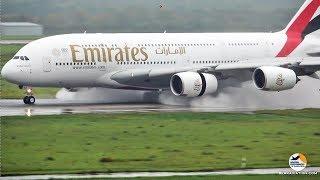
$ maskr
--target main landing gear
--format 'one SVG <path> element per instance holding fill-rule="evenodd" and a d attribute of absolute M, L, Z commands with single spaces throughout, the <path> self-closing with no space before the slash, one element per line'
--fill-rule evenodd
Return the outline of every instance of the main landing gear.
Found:
<path fill-rule="evenodd" d="M 23 99 L 24 104 L 33 105 L 35 102 L 36 101 L 34 95 L 33 97 L 32 88 L 30 87 L 26 87 L 26 93 L 27 97 L 26 95 Z"/>

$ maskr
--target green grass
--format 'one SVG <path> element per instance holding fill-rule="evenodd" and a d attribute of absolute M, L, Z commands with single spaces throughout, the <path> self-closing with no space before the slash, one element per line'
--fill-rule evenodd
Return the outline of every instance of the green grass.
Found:
<path fill-rule="evenodd" d="M 105 114 L 71 115 L 20 117 L 2 117 L 2 174 L 9 174 L 84 173 L 89 172 L 156 171 L 205 171 L 225 169 L 241 169 L 242 159 L 246 158 L 246 168 L 257 168 L 288 167 L 288 158 L 292 153 L 300 152 L 306 154 L 310 166 L 320 166 L 320 156 L 319 152 L 320 142 L 320 110 L 303 110 L 301 111 L 273 111 L 258 112 L 252 115 L 244 114 L 209 113 L 160 113 L 138 114 Z"/>
<path fill-rule="evenodd" d="M 26 95 L 25 90 L 26 89 L 19 89 L 17 85 L 10 83 L 2 79 L 1 82 L 1 98 L 4 99 L 21 99 Z M 34 94 L 36 98 L 55 98 L 55 96 L 59 88 L 33 88 L 33 94 Z"/>
<path fill-rule="evenodd" d="M 0 45 L 0 51 L 1 65 L 1 69 L 2 67 L 2 66 L 14 56 L 24 45 Z"/>
<path fill-rule="evenodd" d="M 24 35 L 20 36 L 1 36 L 1 40 L 34 40 L 42 38 L 42 36 L 33 36 L 27 35 Z"/>
<path fill-rule="evenodd" d="M 4 99 L 18 99 L 22 98 L 25 94 L 25 90 L 20 90 L 17 85 L 8 82 L 1 78 L 1 98 Z M 12 58 L 24 45 L 0 45 L 0 51 L 1 65 L 0 67 L 2 68 L 4 64 Z M 34 88 L 34 93 L 37 98 L 54 98 L 56 93 L 60 89 L 56 88 Z"/>

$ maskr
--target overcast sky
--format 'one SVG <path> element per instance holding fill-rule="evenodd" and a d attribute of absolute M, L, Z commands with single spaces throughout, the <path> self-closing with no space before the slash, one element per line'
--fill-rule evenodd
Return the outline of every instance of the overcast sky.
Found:
<path fill-rule="evenodd" d="M 71 0 L 5 0 L 2 5 L 3 21 L 30 21 L 44 25 L 46 34 L 66 33 L 87 31 L 90 32 L 161 32 L 165 30 L 168 32 L 195 32 L 248 31 L 274 31 L 281 30 L 289 21 L 304 1 L 302 0 L 201 0 Z"/>

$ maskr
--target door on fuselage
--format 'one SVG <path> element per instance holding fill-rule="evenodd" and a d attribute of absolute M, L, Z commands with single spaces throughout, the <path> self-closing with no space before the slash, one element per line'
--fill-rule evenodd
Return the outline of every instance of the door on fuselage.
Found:
<path fill-rule="evenodd" d="M 43 71 L 46 72 L 51 72 L 51 58 L 49 57 L 45 57 L 42 59 L 43 67 Z"/>

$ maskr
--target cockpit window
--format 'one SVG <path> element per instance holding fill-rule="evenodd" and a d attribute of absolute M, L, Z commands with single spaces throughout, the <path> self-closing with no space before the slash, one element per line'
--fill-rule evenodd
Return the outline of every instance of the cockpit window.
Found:
<path fill-rule="evenodd" d="M 14 56 L 13 60 L 14 59 L 27 60 L 31 60 L 26 56 Z"/>

